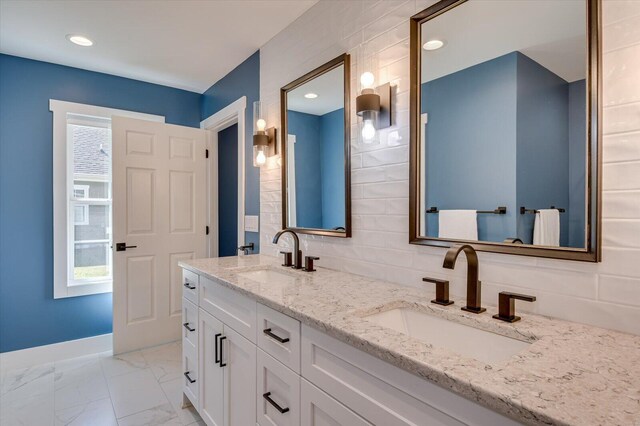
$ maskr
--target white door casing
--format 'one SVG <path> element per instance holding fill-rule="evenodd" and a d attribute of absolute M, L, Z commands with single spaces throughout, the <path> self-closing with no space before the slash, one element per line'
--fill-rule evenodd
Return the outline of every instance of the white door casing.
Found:
<path fill-rule="evenodd" d="M 112 126 L 113 152 L 113 228 L 114 254 L 113 318 L 114 353 L 120 353 L 160 344 L 179 339 L 181 331 L 182 277 L 178 262 L 183 260 L 204 257 L 206 253 L 206 161 L 205 157 L 206 133 L 199 129 L 113 116 Z M 137 246 L 124 251 L 116 251 L 116 243 L 124 243 L 128 246 Z"/>
<path fill-rule="evenodd" d="M 209 131 L 208 137 L 211 160 L 208 164 L 209 200 L 209 222 L 211 226 L 211 231 L 208 241 L 208 257 L 218 257 L 218 240 L 219 236 L 218 223 L 218 133 L 237 123 L 237 146 L 238 160 L 237 169 L 238 173 L 237 204 L 237 240 L 238 246 L 245 245 L 245 228 L 244 224 L 245 214 L 245 125 L 246 97 L 243 96 L 216 113 L 208 117 L 199 124 L 201 128 Z M 239 251 L 239 255 L 244 254 Z"/>

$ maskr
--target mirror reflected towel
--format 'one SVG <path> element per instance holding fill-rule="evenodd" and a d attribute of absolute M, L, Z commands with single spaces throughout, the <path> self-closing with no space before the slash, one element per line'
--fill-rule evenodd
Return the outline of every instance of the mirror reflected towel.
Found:
<path fill-rule="evenodd" d="M 477 211 L 476 210 L 439 210 L 439 238 L 469 240 L 478 241 Z"/>
<path fill-rule="evenodd" d="M 535 215 L 535 219 L 533 235 L 533 244 L 537 245 L 559 247 L 560 237 L 560 215 L 558 209 L 540 209 Z"/>

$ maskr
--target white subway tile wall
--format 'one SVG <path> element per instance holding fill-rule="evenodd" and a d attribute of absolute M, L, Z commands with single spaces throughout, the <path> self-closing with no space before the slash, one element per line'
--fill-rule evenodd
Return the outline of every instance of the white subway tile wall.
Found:
<path fill-rule="evenodd" d="M 435 2 L 431 0 L 334 1 L 322 0 L 261 48 L 261 98 L 267 107 L 269 124 L 280 127 L 280 87 L 344 52 L 352 53 L 352 207 L 353 239 L 342 239 L 303 235 L 301 239 L 303 251 L 322 257 L 318 265 L 412 286 L 423 286 L 426 292 L 433 291 L 432 286 L 423 285 L 420 278 L 427 276 L 450 279 L 452 293 L 461 297 L 465 292 L 465 267 L 462 258 L 454 271 L 442 269 L 443 249 L 410 245 L 408 241 L 409 45 L 409 17 Z M 496 306 L 498 292 L 505 290 L 534 294 L 539 298 L 535 304 L 523 304 L 517 309 L 640 335 L 640 0 L 603 0 L 603 103 L 604 107 L 603 228 L 603 263 L 597 264 L 480 253 L 480 276 L 483 282 L 483 303 Z M 394 126 L 381 132 L 382 144 L 364 149 L 356 144 L 357 123 L 354 109 L 357 48 L 364 41 L 378 49 L 381 82 L 390 81 L 397 87 L 394 102 L 396 110 Z M 277 255 L 277 249 L 271 242 L 273 236 L 281 227 L 281 210 L 280 170 L 276 161 L 269 161 L 269 167 L 261 170 L 261 249 L 263 253 Z"/>

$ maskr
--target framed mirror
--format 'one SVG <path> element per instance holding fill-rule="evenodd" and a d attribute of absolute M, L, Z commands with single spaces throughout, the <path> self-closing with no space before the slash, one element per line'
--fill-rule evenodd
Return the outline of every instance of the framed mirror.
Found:
<path fill-rule="evenodd" d="M 598 0 L 565 0 L 561 1 L 443 0 L 412 17 L 410 22 L 411 60 L 410 243 L 446 247 L 458 243 L 467 243 L 482 251 L 595 262 L 600 260 L 600 209 L 601 143 L 600 128 L 601 106 L 599 4 Z"/>
<path fill-rule="evenodd" d="M 349 55 L 343 54 L 281 88 L 282 148 L 282 227 L 301 233 L 347 238 L 351 236 L 350 151 L 350 116 L 349 112 L 350 76 L 350 66 Z"/>

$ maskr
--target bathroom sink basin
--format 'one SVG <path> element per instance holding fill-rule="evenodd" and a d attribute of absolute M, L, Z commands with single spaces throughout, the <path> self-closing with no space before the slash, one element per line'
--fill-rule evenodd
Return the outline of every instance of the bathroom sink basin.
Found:
<path fill-rule="evenodd" d="M 438 347 L 450 350 L 463 356 L 473 358 L 479 361 L 491 364 L 498 363 L 509 359 L 528 347 L 530 343 L 503 336 L 498 334 L 444 319 L 409 308 L 403 307 L 369 315 L 364 318 L 386 328 L 391 329 Z"/>
<path fill-rule="evenodd" d="M 237 273 L 237 276 L 264 284 L 273 284 L 286 285 L 295 283 L 295 277 L 283 272 L 268 267 L 266 268 Z"/>

